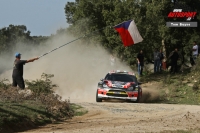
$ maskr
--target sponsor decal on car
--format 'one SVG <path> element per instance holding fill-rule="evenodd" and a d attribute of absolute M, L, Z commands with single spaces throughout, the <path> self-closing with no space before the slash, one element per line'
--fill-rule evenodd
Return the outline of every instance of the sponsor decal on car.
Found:
<path fill-rule="evenodd" d="M 107 94 L 128 94 L 125 92 L 116 92 L 112 91 L 114 92 L 107 92 Z"/>

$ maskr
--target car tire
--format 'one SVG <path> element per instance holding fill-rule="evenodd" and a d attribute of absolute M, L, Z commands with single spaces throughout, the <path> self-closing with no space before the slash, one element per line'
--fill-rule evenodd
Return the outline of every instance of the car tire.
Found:
<path fill-rule="evenodd" d="M 98 91 L 97 89 L 96 96 L 96 102 L 102 102 L 102 99 L 100 98 L 98 98 Z"/>

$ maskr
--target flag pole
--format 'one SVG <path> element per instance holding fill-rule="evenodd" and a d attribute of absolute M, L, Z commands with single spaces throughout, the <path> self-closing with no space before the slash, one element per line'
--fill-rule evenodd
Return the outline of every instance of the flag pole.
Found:
<path fill-rule="evenodd" d="M 68 44 L 78 40 L 85 37 L 86 36 L 81 36 L 83 37 L 80 37 L 67 43 L 56 48 L 38 57 L 39 58 L 40 58 L 58 49 Z"/>
<path fill-rule="evenodd" d="M 111 26 L 111 25 L 107 26 L 101 29 L 99 29 L 91 33 L 85 35 L 80 37 L 74 40 L 71 41 L 63 45 L 62 45 L 38 57 L 38 58 L 40 58 L 64 46 L 66 46 L 68 44 L 72 43 L 72 42 L 76 41 L 82 38 L 83 38 L 90 35 L 95 33 L 95 32 L 100 31 L 108 27 L 110 27 L 110 28 L 114 26 Z M 123 23 L 123 22 L 122 22 Z M 119 25 L 119 24 L 118 25 Z M 115 27 L 115 26 L 114 27 Z"/>
<path fill-rule="evenodd" d="M 110 27 L 111 26 L 107 26 L 101 29 L 99 29 L 93 32 L 80 37 L 67 43 L 56 48 L 38 57 L 39 58 L 40 58 L 58 49 L 64 46 L 66 46 L 66 45 L 76 41 L 80 39 L 90 35 L 98 31 L 105 29 L 106 27 Z"/>

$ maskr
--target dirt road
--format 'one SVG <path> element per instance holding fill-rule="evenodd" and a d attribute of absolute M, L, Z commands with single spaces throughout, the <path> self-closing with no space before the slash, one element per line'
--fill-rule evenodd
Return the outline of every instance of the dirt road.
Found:
<path fill-rule="evenodd" d="M 26 132 L 29 133 L 44 133 L 48 132 L 53 133 L 93 133 L 102 132 L 106 133 L 111 132 L 122 133 L 122 132 L 126 133 L 145 132 L 156 132 L 178 130 L 186 130 L 200 128 L 200 106 L 184 105 L 159 104 L 148 104 L 128 103 L 112 102 L 94 103 L 85 103 L 77 103 L 84 107 L 89 111 L 86 115 L 77 117 L 67 121 L 60 124 L 52 124 L 32 130 Z"/>
<path fill-rule="evenodd" d="M 58 124 L 52 124 L 41 127 L 31 130 L 25 132 L 29 133 L 99 133 L 131 133 L 135 133 L 140 132 L 138 133 L 155 132 L 167 131 L 180 130 L 187 130 L 200 129 L 200 106 L 191 105 L 165 104 L 136 103 L 128 103 L 120 101 L 114 101 L 110 102 L 110 101 L 99 103 L 94 102 L 95 96 L 93 97 L 89 97 L 87 101 L 83 102 L 79 102 L 82 100 L 72 100 L 72 102 L 80 105 L 84 107 L 88 110 L 88 113 L 82 116 L 75 117 L 72 119 L 62 123 Z M 154 87 L 159 85 L 156 83 L 151 83 L 149 84 L 143 84 L 143 93 L 144 93 L 143 97 L 148 97 L 147 101 L 157 99 L 159 96 L 159 90 Z M 151 94 L 150 96 L 147 94 Z"/>

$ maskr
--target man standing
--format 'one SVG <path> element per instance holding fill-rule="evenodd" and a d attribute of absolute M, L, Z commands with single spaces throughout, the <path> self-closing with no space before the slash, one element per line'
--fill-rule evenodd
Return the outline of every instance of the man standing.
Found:
<path fill-rule="evenodd" d="M 170 53 L 169 58 L 170 60 L 171 58 L 171 68 L 170 72 L 172 73 L 176 73 L 177 71 L 177 62 L 180 57 L 178 51 L 178 50 L 176 47 L 175 50 Z"/>
<path fill-rule="evenodd" d="M 14 64 L 12 76 L 13 82 L 12 86 L 15 87 L 17 87 L 18 84 L 19 88 L 24 89 L 25 87 L 23 76 L 23 65 L 25 65 L 25 63 L 33 62 L 34 61 L 39 59 L 38 57 L 36 58 L 31 59 L 27 60 L 19 60 L 21 59 L 21 55 L 20 53 L 16 53 L 15 55 L 16 59 L 15 58 Z"/>
<path fill-rule="evenodd" d="M 193 50 L 192 55 L 193 53 L 192 57 L 193 55 L 193 59 L 196 65 L 196 62 L 195 62 L 197 58 L 198 54 L 198 47 L 196 41 L 194 41 L 193 46 L 192 52 Z"/>
<path fill-rule="evenodd" d="M 137 56 L 138 68 L 138 75 L 141 76 L 142 76 L 143 69 L 144 65 L 144 57 L 142 49 L 138 54 Z"/>
<path fill-rule="evenodd" d="M 158 50 L 157 48 L 154 53 L 154 73 L 159 72 L 160 68 L 160 62 L 161 54 Z"/>

